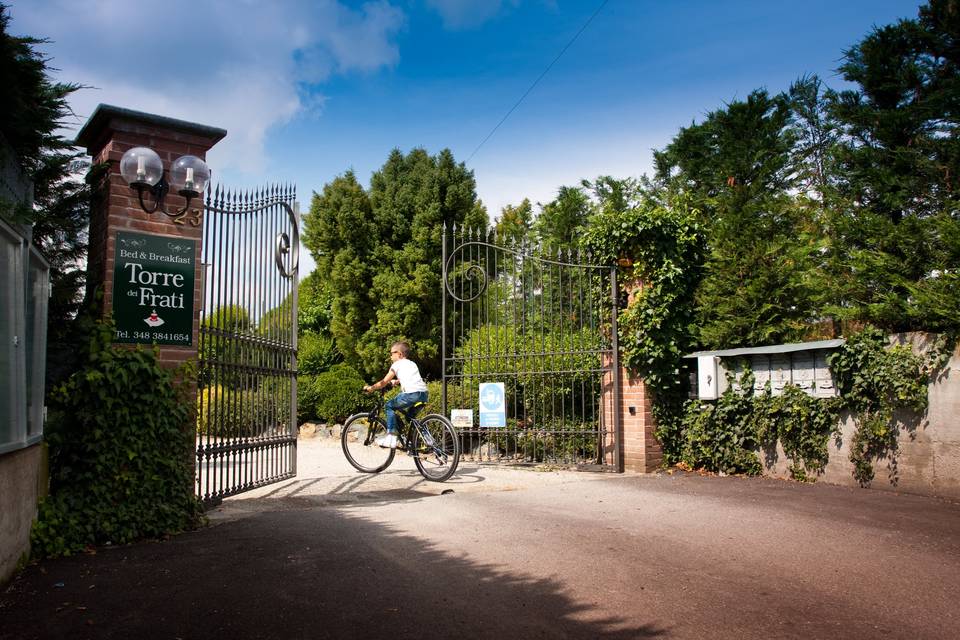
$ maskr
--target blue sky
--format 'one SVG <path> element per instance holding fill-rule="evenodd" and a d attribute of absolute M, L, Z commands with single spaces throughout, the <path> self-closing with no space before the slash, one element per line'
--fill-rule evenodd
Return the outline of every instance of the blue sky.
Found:
<path fill-rule="evenodd" d="M 608 0 L 590 24 L 487 142 L 478 146 L 604 2 L 595 0 L 381 0 L 372 2 L 219 0 L 124 0 L 6 0 L 12 17 L 10 32 L 50 39 L 41 47 L 63 80 L 95 87 L 77 92 L 72 102 L 79 128 L 100 102 L 226 128 L 229 135 L 207 156 L 216 180 L 232 187 L 252 187 L 271 182 L 295 182 L 303 210 L 308 209 L 311 193 L 350 168 L 365 185 L 393 148 L 423 147 L 433 154 L 447 147 L 476 174 L 477 190 L 492 217 L 525 197 L 547 203 L 560 187 L 600 175 L 638 176 L 651 170 L 651 150 L 665 146 L 681 127 L 759 87 L 777 93 L 803 74 L 819 74 L 831 88 L 843 86 L 835 72 L 844 51 L 875 27 L 916 16 L 920 2 L 886 0 L 804 1 L 686 1 Z"/>

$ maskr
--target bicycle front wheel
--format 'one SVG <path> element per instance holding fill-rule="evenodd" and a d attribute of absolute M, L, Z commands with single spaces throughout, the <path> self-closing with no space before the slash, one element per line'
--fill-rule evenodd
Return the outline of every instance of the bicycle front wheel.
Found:
<path fill-rule="evenodd" d="M 444 417 L 438 414 L 430 414 L 419 420 L 421 429 L 414 429 L 414 441 L 415 463 L 418 470 L 428 481 L 442 482 L 450 478 L 456 471 L 460 456 L 460 444 L 459 437 L 451 423 Z"/>
<path fill-rule="evenodd" d="M 366 473 L 376 473 L 382 471 L 388 467 L 394 459 L 395 453 L 394 449 L 378 447 L 374 439 L 386 434 L 386 425 L 383 420 L 378 417 L 371 418 L 369 414 L 358 414 L 349 418 L 342 428 L 341 439 L 342 448 L 348 462 L 359 471 Z"/>

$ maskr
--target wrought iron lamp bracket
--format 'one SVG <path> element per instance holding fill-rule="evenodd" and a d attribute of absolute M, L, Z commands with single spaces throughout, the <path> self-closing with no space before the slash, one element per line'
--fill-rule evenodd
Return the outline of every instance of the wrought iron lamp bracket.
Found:
<path fill-rule="evenodd" d="M 185 214 L 189 209 L 192 199 L 200 195 L 198 192 L 185 189 L 181 190 L 177 193 L 187 199 L 183 208 L 173 213 L 167 211 L 163 204 L 166 196 L 170 190 L 169 184 L 163 176 L 157 183 L 152 186 L 145 182 L 134 182 L 129 185 L 137 191 L 139 203 L 144 212 L 152 214 L 159 210 L 159 211 L 172 218 L 177 218 Z M 152 196 L 154 202 L 152 207 L 148 207 L 144 199 L 144 192 L 149 192 Z"/>

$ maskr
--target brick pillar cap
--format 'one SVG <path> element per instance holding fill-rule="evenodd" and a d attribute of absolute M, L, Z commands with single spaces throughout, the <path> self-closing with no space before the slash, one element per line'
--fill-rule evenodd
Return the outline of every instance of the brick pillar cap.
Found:
<path fill-rule="evenodd" d="M 77 134 L 74 144 L 86 148 L 91 156 L 103 146 L 103 134 L 110 126 L 113 119 L 120 119 L 135 124 L 140 124 L 167 129 L 208 139 L 211 147 L 227 135 L 227 131 L 223 129 L 172 118 L 104 104 L 100 104 L 86 123 Z"/>

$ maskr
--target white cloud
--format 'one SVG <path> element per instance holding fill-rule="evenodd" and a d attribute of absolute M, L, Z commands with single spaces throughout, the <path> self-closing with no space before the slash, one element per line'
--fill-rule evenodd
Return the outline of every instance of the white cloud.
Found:
<path fill-rule="evenodd" d="M 39 48 L 52 59 L 49 65 L 59 70 L 58 79 L 94 87 L 76 92 L 70 102 L 81 126 L 100 102 L 224 128 L 230 133 L 211 153 L 211 165 L 252 174 L 264 167 L 264 143 L 268 130 L 304 113 L 322 108 L 323 98 L 319 85 L 333 74 L 366 73 L 398 64 L 399 54 L 393 37 L 405 26 L 404 12 L 382 0 L 353 9 L 333 0 L 304 0 L 285 2 L 167 0 L 160 4 L 123 0 L 31 0 L 12 1 L 10 33 L 50 39 Z"/>
<path fill-rule="evenodd" d="M 499 13 L 504 3 L 500 0 L 427 0 L 427 5 L 439 13 L 446 28 L 452 30 L 468 29 L 478 27 Z M 516 6 L 520 0 L 513 0 L 508 3 Z"/>

